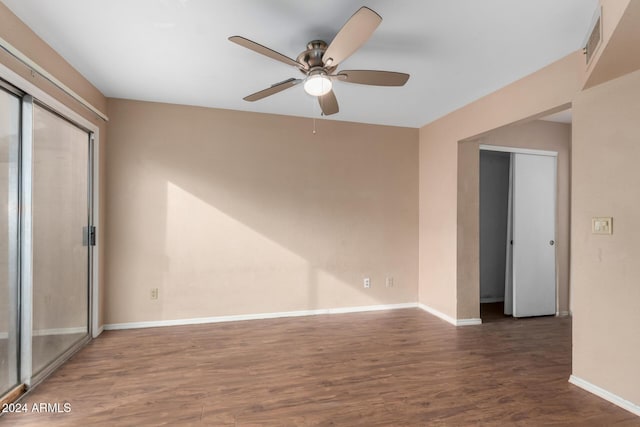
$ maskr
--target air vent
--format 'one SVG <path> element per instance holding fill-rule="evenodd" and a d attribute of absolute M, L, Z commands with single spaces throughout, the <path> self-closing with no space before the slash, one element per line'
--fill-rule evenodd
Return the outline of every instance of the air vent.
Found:
<path fill-rule="evenodd" d="M 602 40 L 601 9 L 599 9 L 593 26 L 585 45 L 583 50 L 585 54 L 586 58 L 586 63 L 589 64 L 594 54 L 600 45 Z"/>

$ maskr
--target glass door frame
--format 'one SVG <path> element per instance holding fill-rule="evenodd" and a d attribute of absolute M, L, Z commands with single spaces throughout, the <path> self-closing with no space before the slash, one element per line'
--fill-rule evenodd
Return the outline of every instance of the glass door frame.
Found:
<path fill-rule="evenodd" d="M 8 276 L 7 290 L 9 305 L 7 336 L 8 352 L 9 381 L 11 385 L 9 391 L 20 385 L 20 335 L 21 298 L 19 282 L 20 252 L 20 216 L 19 212 L 20 192 L 20 130 L 17 141 L 14 146 L 9 146 L 8 179 L 8 212 L 7 216 L 8 222 L 8 252 Z M 21 104 L 24 93 L 15 87 L 0 80 L 0 90 L 14 96 L 19 104 L 18 119 L 18 128 L 21 129 L 22 123 L 22 113 Z"/>
<path fill-rule="evenodd" d="M 19 382 L 29 387 L 35 386 L 93 338 L 97 337 L 102 331 L 98 324 L 99 314 L 99 249 L 97 245 L 88 247 L 88 309 L 87 336 L 60 356 L 46 368 L 33 377 L 31 369 L 33 258 L 32 184 L 33 168 L 33 103 L 35 102 L 89 133 L 88 152 L 88 225 L 95 227 L 98 222 L 99 202 L 99 172 L 98 168 L 99 138 L 99 127 L 93 122 L 85 118 L 0 62 L 0 78 L 8 85 L 23 94 L 21 113 L 21 133 L 18 180 L 20 188 L 18 192 L 19 202 L 18 217 L 18 242 L 16 276 L 19 280 L 17 287 L 19 301 L 18 305 L 20 334 L 19 339 L 20 355 L 16 355 L 19 369 L 18 376 Z M 101 230 L 96 229 L 96 241 Z"/>

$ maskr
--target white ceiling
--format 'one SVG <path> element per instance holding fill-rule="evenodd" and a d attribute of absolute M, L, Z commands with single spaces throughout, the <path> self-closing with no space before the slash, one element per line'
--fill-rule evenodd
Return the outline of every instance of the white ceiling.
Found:
<path fill-rule="evenodd" d="M 230 35 L 242 35 L 293 58 L 303 51 L 307 42 L 318 38 L 330 41 L 346 21 L 359 7 L 366 5 L 379 13 L 384 20 L 371 39 L 357 52 L 341 64 L 340 69 L 378 69 L 411 73 L 410 81 L 403 88 L 384 88 L 336 82 L 335 89 L 341 111 L 331 119 L 402 126 L 419 127 L 532 72 L 580 48 L 599 0 L 407 0 L 383 1 L 324 0 L 320 1 L 274 0 L 1 0 L 18 16 L 106 95 L 113 97 L 310 117 L 320 115 L 318 104 L 298 86 L 255 103 L 243 101 L 244 96 L 291 77 L 301 77 L 299 71 L 227 41 Z"/>

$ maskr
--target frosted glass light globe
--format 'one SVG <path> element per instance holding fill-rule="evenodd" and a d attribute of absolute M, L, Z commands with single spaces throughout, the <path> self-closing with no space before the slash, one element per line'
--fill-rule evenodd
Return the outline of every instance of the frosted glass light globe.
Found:
<path fill-rule="evenodd" d="M 313 96 L 321 96 L 327 94 L 332 88 L 332 82 L 326 75 L 320 74 L 309 75 L 305 81 L 304 86 L 305 91 L 309 94 Z"/>

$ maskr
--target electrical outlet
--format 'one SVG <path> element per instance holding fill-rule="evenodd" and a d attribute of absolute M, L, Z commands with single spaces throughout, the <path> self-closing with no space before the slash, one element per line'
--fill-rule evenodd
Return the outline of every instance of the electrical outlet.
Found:
<path fill-rule="evenodd" d="M 370 288 L 371 286 L 371 282 L 370 278 L 364 278 L 363 282 L 364 286 L 364 288 Z"/>
<path fill-rule="evenodd" d="M 152 288 L 150 294 L 151 300 L 158 300 L 159 296 L 159 292 L 158 288 Z"/>
<path fill-rule="evenodd" d="M 387 277 L 386 278 L 386 286 L 387 288 L 391 288 L 394 287 L 394 281 L 393 277 L 389 276 Z"/>

